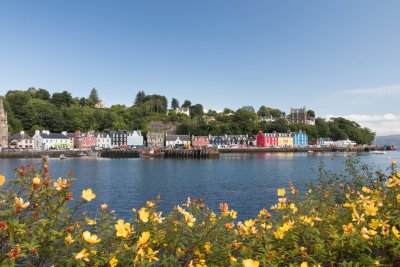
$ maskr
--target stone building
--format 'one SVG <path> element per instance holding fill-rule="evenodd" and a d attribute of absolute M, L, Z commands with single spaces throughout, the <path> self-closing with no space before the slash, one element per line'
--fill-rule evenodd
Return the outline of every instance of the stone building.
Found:
<path fill-rule="evenodd" d="M 7 115 L 4 110 L 3 101 L 0 97 L 0 149 L 8 147 L 8 124 Z"/>

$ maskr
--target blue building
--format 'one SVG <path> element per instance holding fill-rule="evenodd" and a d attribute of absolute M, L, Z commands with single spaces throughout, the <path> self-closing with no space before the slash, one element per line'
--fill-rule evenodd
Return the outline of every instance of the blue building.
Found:
<path fill-rule="evenodd" d="M 211 144 L 215 146 L 222 145 L 227 145 L 228 143 L 227 137 L 225 136 L 210 136 L 210 144 Z"/>
<path fill-rule="evenodd" d="M 293 141 L 293 146 L 296 147 L 304 147 L 308 146 L 308 137 L 306 133 L 300 130 L 297 132 L 292 133 Z"/>

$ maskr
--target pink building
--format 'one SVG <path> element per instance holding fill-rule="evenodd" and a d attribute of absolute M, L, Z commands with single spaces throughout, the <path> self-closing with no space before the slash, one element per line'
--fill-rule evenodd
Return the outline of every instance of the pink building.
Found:
<path fill-rule="evenodd" d="M 97 139 L 93 131 L 89 131 L 85 133 L 81 132 L 78 130 L 77 130 L 74 135 L 74 147 L 81 149 L 89 149 L 93 147 L 97 146 Z"/>
<path fill-rule="evenodd" d="M 208 136 L 192 136 L 192 146 L 195 147 L 202 147 L 210 144 L 210 141 Z"/>

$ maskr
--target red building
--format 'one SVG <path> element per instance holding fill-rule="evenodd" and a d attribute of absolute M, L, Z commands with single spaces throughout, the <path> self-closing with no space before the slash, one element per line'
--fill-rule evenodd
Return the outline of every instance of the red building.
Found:
<path fill-rule="evenodd" d="M 97 146 L 97 139 L 95 136 L 93 131 L 89 131 L 85 133 L 82 133 L 78 130 L 77 130 L 74 135 L 74 147 L 81 149 L 89 149 L 93 147 Z"/>
<path fill-rule="evenodd" d="M 195 147 L 201 147 L 206 146 L 210 144 L 210 141 L 208 136 L 192 136 L 192 146 Z"/>
<path fill-rule="evenodd" d="M 265 133 L 265 134 L 262 132 L 260 130 L 256 138 L 256 143 L 257 147 L 269 147 L 278 146 L 278 135 L 275 133 L 277 132 L 271 133 Z"/>

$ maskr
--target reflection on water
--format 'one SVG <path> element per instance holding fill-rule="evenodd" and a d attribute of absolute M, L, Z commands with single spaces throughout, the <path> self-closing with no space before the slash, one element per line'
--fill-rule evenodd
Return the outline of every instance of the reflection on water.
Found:
<path fill-rule="evenodd" d="M 205 204 L 217 210 L 219 203 L 226 202 L 234 209 L 238 210 L 240 218 L 256 216 L 261 208 L 268 208 L 277 201 L 276 192 L 277 188 L 287 187 L 290 179 L 300 190 L 304 190 L 303 183 L 316 178 L 319 165 L 322 161 L 329 170 L 344 170 L 343 162 L 350 156 L 357 156 L 364 162 L 375 165 L 383 169 L 387 168 L 393 159 L 400 163 L 400 154 L 396 152 L 389 152 L 385 155 L 373 155 L 366 153 L 264 153 L 245 154 L 241 153 L 221 154 L 220 160 L 198 160 L 160 159 L 156 160 L 126 159 L 115 160 L 109 159 L 82 158 L 61 160 L 57 159 L 49 159 L 50 172 L 54 177 L 65 176 L 71 168 L 77 180 L 74 186 L 74 198 L 78 199 L 83 188 L 92 188 L 98 197 L 90 204 L 92 208 L 96 207 L 105 202 L 121 216 L 128 217 L 132 215 L 131 208 L 144 206 L 147 199 L 155 199 L 157 195 L 161 195 L 160 208 L 165 211 L 171 210 L 175 205 L 186 202 L 188 196 L 205 199 Z M 18 165 L 30 163 L 40 164 L 40 159 L 2 159 L 0 167 L 0 173 L 5 174 L 8 180 L 12 175 L 12 168 Z"/>

